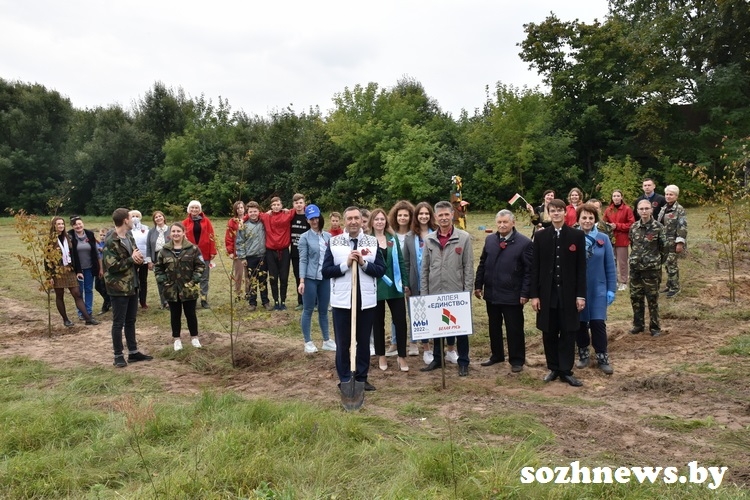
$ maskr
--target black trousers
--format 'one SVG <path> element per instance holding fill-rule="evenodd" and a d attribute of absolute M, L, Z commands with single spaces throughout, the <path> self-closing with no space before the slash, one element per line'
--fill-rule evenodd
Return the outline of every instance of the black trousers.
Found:
<path fill-rule="evenodd" d="M 104 305 L 110 305 L 110 299 L 106 289 L 105 283 L 103 278 L 96 276 L 95 279 L 95 289 L 100 295 L 104 301 Z"/>
<path fill-rule="evenodd" d="M 508 360 L 512 366 L 523 366 L 525 362 L 525 343 L 524 324 L 523 305 L 519 304 L 515 305 L 492 304 L 488 302 L 486 306 L 488 316 L 491 353 L 491 359 L 495 361 L 505 361 L 503 341 L 503 320 L 505 322 L 508 350 Z"/>
<path fill-rule="evenodd" d="M 549 312 L 549 319 L 550 327 L 549 331 L 543 331 L 543 342 L 546 361 L 548 369 L 556 371 L 564 375 L 571 375 L 575 356 L 575 345 L 576 331 L 565 331 L 564 326 L 563 309 L 560 307 L 552 307 Z"/>
<path fill-rule="evenodd" d="M 174 338 L 179 338 L 181 330 L 181 318 L 183 311 L 185 316 L 189 332 L 191 337 L 194 337 L 198 335 L 198 324 L 196 312 L 196 306 L 197 300 L 180 301 L 169 301 L 172 336 Z"/>
<path fill-rule="evenodd" d="M 456 345 L 458 357 L 458 365 L 463 366 L 468 366 L 470 361 L 469 358 L 469 335 L 460 335 L 462 336 L 446 337 L 445 341 L 447 345 L 452 345 L 451 340 Z M 441 360 L 442 354 L 441 342 L 439 338 L 433 339 L 434 345 L 433 351 L 435 360 Z"/>
<path fill-rule="evenodd" d="M 299 263 L 300 259 L 299 250 L 296 245 L 292 245 L 290 253 L 292 271 L 295 278 L 296 285 L 295 290 L 299 290 L 300 278 Z M 297 301 L 298 305 L 303 305 L 303 300 L 302 295 L 297 292 Z"/>
<path fill-rule="evenodd" d="M 350 359 L 351 335 L 351 310 L 333 307 L 332 312 L 335 339 L 337 348 L 336 353 L 336 369 L 340 382 L 348 382 L 353 375 L 356 381 L 367 381 L 370 361 L 370 354 L 369 341 L 375 314 L 375 308 L 361 309 L 357 310 L 356 327 L 356 369 L 352 374 Z"/>
<path fill-rule="evenodd" d="M 147 301 L 148 274 L 149 273 L 148 264 L 143 264 L 136 266 L 136 272 L 138 276 L 139 284 L 138 294 L 140 305 L 142 306 L 146 305 Z"/>
<path fill-rule="evenodd" d="M 287 295 L 290 261 L 289 248 L 281 250 L 266 250 L 266 262 L 270 279 L 271 289 L 272 295 L 275 303 L 284 303 Z M 279 288 L 279 281 L 280 283 L 280 291 Z"/>
<path fill-rule="evenodd" d="M 399 357 L 406 357 L 407 330 L 406 309 L 404 298 L 392 298 L 394 299 L 381 300 L 377 302 L 374 324 L 374 344 L 376 355 L 382 356 L 385 355 L 385 310 L 386 302 L 390 310 L 392 319 L 395 329 L 397 348 Z"/>
<path fill-rule="evenodd" d="M 596 353 L 607 353 L 607 339 L 606 324 L 604 320 L 591 320 L 588 322 L 580 322 L 580 328 L 577 333 L 576 343 L 579 348 L 585 348 L 592 344 Z"/>
<path fill-rule="evenodd" d="M 133 354 L 138 352 L 135 326 L 138 309 L 138 299 L 135 294 L 128 296 L 110 296 L 113 317 L 112 317 L 111 337 L 112 336 L 114 356 L 123 355 L 123 344 L 122 337 L 124 333 L 129 354 Z"/>

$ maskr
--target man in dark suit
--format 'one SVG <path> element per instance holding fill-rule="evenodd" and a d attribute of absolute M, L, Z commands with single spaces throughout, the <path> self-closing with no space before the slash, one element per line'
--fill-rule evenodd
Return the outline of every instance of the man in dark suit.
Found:
<path fill-rule="evenodd" d="M 579 327 L 579 312 L 585 307 L 586 287 L 586 258 L 585 237 L 582 231 L 564 225 L 566 206 L 562 200 L 556 199 L 549 202 L 548 209 L 552 224 L 549 228 L 537 232 L 535 236 L 532 266 L 530 295 L 532 308 L 537 312 L 537 328 L 543 332 L 543 342 L 547 366 L 550 371 L 544 378 L 545 383 L 558 379 L 574 387 L 582 386 L 581 382 L 573 376 L 572 370 L 575 354 L 575 342 L 576 332 Z"/>
<path fill-rule="evenodd" d="M 653 210 L 653 217 L 655 220 L 659 220 L 659 216 L 667 202 L 665 197 L 655 192 L 655 182 L 650 178 L 645 178 L 642 183 L 643 194 L 635 200 L 632 206 L 636 208 L 641 200 L 648 200 Z M 634 218 L 636 222 L 640 219 L 640 216 L 634 208 Z"/>

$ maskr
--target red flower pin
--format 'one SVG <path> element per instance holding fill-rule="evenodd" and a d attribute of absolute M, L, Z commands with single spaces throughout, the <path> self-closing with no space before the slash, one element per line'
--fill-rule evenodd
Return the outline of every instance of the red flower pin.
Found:
<path fill-rule="evenodd" d="M 596 241 L 599 247 L 602 247 L 604 245 L 604 241 L 600 239 L 597 239 Z"/>
<path fill-rule="evenodd" d="M 654 201 L 653 203 L 652 201 L 652 205 L 654 208 L 658 207 L 658 202 Z"/>
<path fill-rule="evenodd" d="M 505 249 L 507 246 L 507 245 L 506 241 L 502 241 L 499 245 L 499 246 L 501 249 Z"/>
<path fill-rule="evenodd" d="M 460 255 L 462 254 L 463 250 L 463 248 L 461 247 L 456 247 L 455 250 L 456 253 Z"/>
<path fill-rule="evenodd" d="M 388 241 L 387 244 L 388 247 L 392 247 L 393 245 L 393 241 Z"/>
<path fill-rule="evenodd" d="M 645 237 L 648 241 L 652 241 L 654 239 L 654 235 L 650 233 L 645 236 Z"/>
<path fill-rule="evenodd" d="M 576 246 L 575 244 L 571 244 L 569 248 L 569 251 L 574 252 L 575 252 L 577 247 Z"/>
<path fill-rule="evenodd" d="M 362 248 L 361 251 L 361 255 L 364 256 L 368 255 L 370 253 L 368 249 L 366 248 Z"/>

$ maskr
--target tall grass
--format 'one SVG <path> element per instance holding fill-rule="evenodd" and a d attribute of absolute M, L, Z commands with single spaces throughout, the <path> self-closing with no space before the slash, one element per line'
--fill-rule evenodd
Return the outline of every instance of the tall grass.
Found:
<path fill-rule="evenodd" d="M 19 357 L 0 359 L 0 391 L 4 400 L 0 410 L 0 496 L 6 498 L 345 498 L 349 499 L 410 498 L 703 498 L 708 490 L 682 485 L 520 485 L 519 472 L 523 466 L 555 465 L 558 461 L 544 452 L 545 445 L 554 439 L 549 430 L 529 415 L 506 413 L 486 419 L 471 414 L 451 422 L 414 408 L 405 411 L 425 415 L 430 427 L 407 426 L 363 412 L 352 414 L 304 403 L 277 403 L 264 400 L 248 400 L 232 393 L 205 392 L 197 397 L 183 397 L 162 393 L 157 384 L 145 378 L 127 379 L 119 371 L 55 370 L 42 363 Z M 746 492 L 727 485 L 711 496 L 718 498 L 749 498 Z M 89 382 L 94 377 L 101 381 L 97 385 Z"/>

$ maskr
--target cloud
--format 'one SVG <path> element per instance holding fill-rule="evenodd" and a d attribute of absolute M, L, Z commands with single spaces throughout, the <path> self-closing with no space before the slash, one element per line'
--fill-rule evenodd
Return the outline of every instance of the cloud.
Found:
<path fill-rule="evenodd" d="M 233 108 L 260 115 L 291 104 L 299 111 L 318 104 L 324 111 L 331 107 L 331 98 L 346 87 L 373 82 L 389 88 L 406 74 L 419 81 L 444 110 L 457 114 L 461 108 L 481 107 L 485 99 L 485 86 L 494 87 L 496 82 L 536 85 L 541 81 L 518 57 L 517 43 L 523 39 L 523 23 L 542 21 L 553 9 L 561 19 L 591 20 L 606 14 L 606 0 L 584 0 L 573 3 L 559 3 L 552 0 L 527 0 L 523 2 L 383 0 L 377 3 L 333 1 L 309 2 L 290 0 L 273 2 L 140 0 L 125 2 L 101 2 L 90 0 L 16 2 L 0 0 L 0 78 L 41 83 L 70 97 L 76 107 L 89 107 L 119 103 L 126 106 L 150 89 L 156 80 L 185 90 L 189 95 L 228 98 Z"/>

